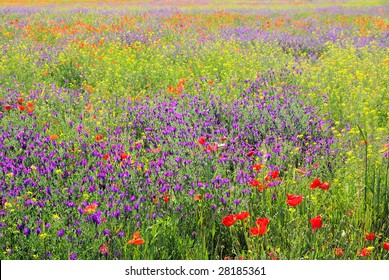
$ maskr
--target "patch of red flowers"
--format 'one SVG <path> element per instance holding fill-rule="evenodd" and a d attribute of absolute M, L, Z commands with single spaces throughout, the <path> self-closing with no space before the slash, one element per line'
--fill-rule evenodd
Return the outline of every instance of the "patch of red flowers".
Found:
<path fill-rule="evenodd" d="M 321 180 L 317 178 L 315 178 L 311 184 L 310 187 L 312 189 L 318 188 L 318 187 L 324 190 L 328 190 L 330 187 L 330 183 L 328 182 L 321 182 Z"/>
<path fill-rule="evenodd" d="M 384 242 L 383 244 L 383 248 L 386 250 L 389 250 L 389 242 Z"/>
<path fill-rule="evenodd" d="M 102 134 L 98 134 L 96 137 L 96 141 L 101 141 L 103 138 Z"/>
<path fill-rule="evenodd" d="M 302 202 L 303 196 L 300 196 L 291 194 L 287 194 L 287 198 L 286 203 L 290 206 L 294 207 L 301 203 Z"/>

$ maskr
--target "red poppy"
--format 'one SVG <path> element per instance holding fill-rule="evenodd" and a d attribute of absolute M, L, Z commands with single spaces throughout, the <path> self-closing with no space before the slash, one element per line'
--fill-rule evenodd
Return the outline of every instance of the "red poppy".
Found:
<path fill-rule="evenodd" d="M 257 187 L 259 185 L 259 181 L 255 179 L 253 179 L 253 180 L 249 182 L 250 186 Z"/>
<path fill-rule="evenodd" d="M 248 157 L 252 157 L 254 155 L 254 151 L 251 151 L 247 153 L 246 156 Z"/>
<path fill-rule="evenodd" d="M 135 232 L 133 235 L 133 237 L 129 242 L 128 240 L 128 244 L 140 245 L 144 243 L 144 241 L 141 237 L 139 232 Z"/>
<path fill-rule="evenodd" d="M 18 107 L 20 111 L 24 111 L 26 109 L 25 106 L 21 105 L 18 106 Z"/>
<path fill-rule="evenodd" d="M 28 107 L 34 107 L 35 105 L 32 101 L 28 101 L 27 104 Z"/>
<path fill-rule="evenodd" d="M 196 201 L 200 201 L 202 197 L 202 195 L 200 194 L 198 194 L 194 196 L 194 200 Z"/>
<path fill-rule="evenodd" d="M 324 182 L 318 187 L 324 190 L 328 190 L 330 187 L 330 183 L 328 182 Z"/>
<path fill-rule="evenodd" d="M 109 249 L 107 245 L 102 245 L 100 248 L 101 253 L 104 255 L 108 254 L 109 253 Z"/>
<path fill-rule="evenodd" d="M 375 235 L 374 232 L 370 232 L 372 233 L 367 233 L 365 234 L 366 240 L 370 241 L 375 239 Z"/>
<path fill-rule="evenodd" d="M 121 158 L 122 160 L 126 160 L 128 156 L 127 155 L 126 153 L 122 152 L 121 154 Z"/>
<path fill-rule="evenodd" d="M 8 104 L 5 104 L 7 105 L 3 105 L 5 106 L 3 107 L 5 111 L 7 111 L 11 110 L 12 106 Z"/>
<path fill-rule="evenodd" d="M 51 137 L 48 139 L 53 140 L 54 140 L 58 139 L 58 135 L 54 134 L 49 136 Z"/>
<path fill-rule="evenodd" d="M 262 235 L 266 233 L 267 229 L 267 225 L 269 222 L 270 221 L 266 218 L 258 218 L 256 222 L 257 226 L 250 229 L 250 234 L 253 235 Z"/>
<path fill-rule="evenodd" d="M 339 257 L 343 255 L 344 253 L 342 249 L 341 248 L 337 248 L 334 250 L 334 254 Z"/>
<path fill-rule="evenodd" d="M 311 219 L 310 221 L 312 229 L 312 231 L 313 233 L 316 229 L 321 227 L 322 225 L 322 219 L 320 215 L 318 216 L 317 216 Z"/>
<path fill-rule="evenodd" d="M 218 146 L 216 145 L 209 145 L 207 148 L 208 151 L 217 151 L 218 150 Z"/>
<path fill-rule="evenodd" d="M 311 184 L 310 187 L 312 189 L 319 187 L 322 183 L 320 180 L 321 179 L 315 178 Z"/>
<path fill-rule="evenodd" d="M 243 220 L 247 218 L 248 216 L 249 218 L 250 213 L 248 212 L 242 212 L 240 213 L 235 215 L 236 220 Z"/>
<path fill-rule="evenodd" d="M 384 242 L 383 244 L 383 248 L 386 250 L 389 250 L 389 242 Z"/>
<path fill-rule="evenodd" d="M 262 168 L 263 164 L 254 164 L 252 167 L 253 170 L 260 171 Z"/>
<path fill-rule="evenodd" d="M 222 222 L 224 225 L 229 227 L 233 225 L 234 224 L 236 220 L 235 215 L 231 214 L 222 218 Z"/>
<path fill-rule="evenodd" d="M 204 145 L 206 141 L 206 138 L 203 136 L 198 139 L 198 143 L 201 145 Z"/>
<path fill-rule="evenodd" d="M 170 198 L 170 197 L 171 196 L 166 193 L 164 193 L 164 197 L 163 198 L 166 203 L 168 203 Z"/>
<path fill-rule="evenodd" d="M 300 196 L 291 194 L 287 194 L 287 198 L 286 203 L 290 206 L 294 207 L 301 203 L 302 202 L 303 196 Z"/>
<path fill-rule="evenodd" d="M 96 141 L 101 141 L 103 138 L 102 134 L 98 134 L 96 137 Z"/>
<path fill-rule="evenodd" d="M 222 137 L 221 140 L 222 141 L 224 142 L 227 138 L 226 137 Z"/>
<path fill-rule="evenodd" d="M 20 97 L 17 99 L 17 103 L 20 105 L 22 105 L 24 101 L 24 98 Z"/>
<path fill-rule="evenodd" d="M 108 160 L 109 158 L 109 154 L 105 154 L 103 157 L 104 160 Z"/>
<path fill-rule="evenodd" d="M 34 111 L 34 107 L 28 107 L 27 109 L 27 113 L 33 113 Z"/>
<path fill-rule="evenodd" d="M 271 171 L 270 176 L 274 179 L 278 178 L 279 174 L 279 172 L 280 171 L 276 170 L 272 172 Z"/>
<path fill-rule="evenodd" d="M 361 250 L 362 251 L 358 253 L 358 256 L 361 256 L 365 257 L 370 255 L 370 252 L 368 248 L 364 248 Z"/>

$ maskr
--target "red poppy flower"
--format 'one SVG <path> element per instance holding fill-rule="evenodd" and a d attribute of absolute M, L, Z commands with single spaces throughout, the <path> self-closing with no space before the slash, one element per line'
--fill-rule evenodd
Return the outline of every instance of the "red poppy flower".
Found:
<path fill-rule="evenodd" d="M 303 196 L 300 196 L 291 194 L 287 194 L 287 198 L 286 203 L 290 206 L 294 207 L 301 203 L 302 202 Z"/>
<path fill-rule="evenodd" d="M 108 160 L 109 158 L 109 154 L 105 154 L 103 157 L 104 160 Z"/>
<path fill-rule="evenodd" d="M 104 255 L 108 254 L 109 253 L 109 249 L 107 245 L 102 245 L 100 248 L 101 253 Z"/>
<path fill-rule="evenodd" d="M 98 134 L 96 137 L 96 141 L 101 141 L 103 138 L 102 134 Z"/>
<path fill-rule="evenodd" d="M 253 170 L 260 171 L 262 168 L 263 164 L 254 164 L 252 167 Z"/>
<path fill-rule="evenodd" d="M 18 107 L 20 111 L 24 111 L 26 109 L 25 106 L 21 105 L 18 106 Z"/>
<path fill-rule="evenodd" d="M 252 157 L 254 155 L 254 151 L 251 151 L 247 153 L 246 156 L 248 157 Z"/>
<path fill-rule="evenodd" d="M 257 187 L 259 185 L 259 181 L 255 179 L 253 179 L 253 180 L 249 182 L 250 186 Z"/>
<path fill-rule="evenodd" d="M 11 110 L 12 106 L 8 104 L 5 104 L 7 105 L 3 105 L 5 106 L 3 107 L 5 111 L 7 111 Z"/>
<path fill-rule="evenodd" d="M 334 254 L 339 257 L 343 255 L 344 253 L 342 249 L 341 248 L 337 248 L 334 250 Z"/>
<path fill-rule="evenodd" d="M 364 247 L 361 251 L 361 252 L 358 253 L 358 256 L 362 256 L 365 257 L 370 255 L 370 253 L 369 249 L 365 248 Z"/>
<path fill-rule="evenodd" d="M 278 178 L 279 174 L 279 171 L 277 170 L 273 171 L 270 173 L 270 176 L 274 179 Z"/>
<path fill-rule="evenodd" d="M 122 160 L 126 160 L 128 156 L 127 155 L 126 153 L 122 152 L 121 154 L 121 158 Z"/>
<path fill-rule="evenodd" d="M 202 195 L 200 194 L 198 194 L 194 196 L 194 200 L 196 201 L 200 201 L 202 197 Z"/>
<path fill-rule="evenodd" d="M 34 107 L 28 107 L 27 109 L 27 113 L 33 113 L 34 111 Z"/>
<path fill-rule="evenodd" d="M 226 137 L 222 137 L 221 140 L 222 141 L 224 142 L 227 138 Z"/>
<path fill-rule="evenodd" d="M 32 101 L 28 101 L 27 104 L 28 107 L 34 107 L 35 105 Z"/>
<path fill-rule="evenodd" d="M 24 101 L 24 98 L 20 97 L 17 99 L 17 103 L 20 105 L 22 105 Z"/>
<path fill-rule="evenodd" d="M 54 134 L 49 136 L 51 137 L 48 139 L 53 140 L 54 140 L 58 139 L 58 135 Z"/>
<path fill-rule="evenodd" d="M 321 179 L 315 178 L 311 184 L 310 187 L 312 189 L 319 187 L 322 183 L 320 180 Z"/>
<path fill-rule="evenodd" d="M 128 244 L 140 245 L 144 243 L 144 241 L 141 237 L 139 232 L 135 232 L 133 235 L 133 237 L 129 242 L 128 240 Z"/>
<path fill-rule="evenodd" d="M 267 229 L 267 225 L 269 222 L 270 221 L 266 218 L 258 218 L 256 222 L 257 226 L 250 229 L 250 234 L 253 235 L 262 235 L 266 233 Z"/>
<path fill-rule="evenodd" d="M 330 183 L 328 182 L 324 182 L 318 187 L 324 190 L 328 190 L 330 187 Z"/>
<path fill-rule="evenodd" d="M 374 232 L 370 232 L 372 233 L 367 233 L 365 234 L 366 240 L 370 241 L 375 239 L 375 235 Z"/>
<path fill-rule="evenodd" d="M 236 220 L 235 215 L 231 214 L 222 218 L 222 222 L 224 225 L 229 227 L 233 225 L 234 224 Z"/>
<path fill-rule="evenodd" d="M 384 242 L 383 244 L 383 248 L 386 250 L 389 250 L 389 242 Z"/>
<path fill-rule="evenodd" d="M 168 203 L 170 198 L 170 195 L 169 195 L 165 193 L 163 198 L 166 203 Z"/>
<path fill-rule="evenodd" d="M 243 220 L 247 218 L 248 216 L 249 218 L 250 213 L 248 212 L 242 212 L 240 213 L 235 215 L 236 220 Z"/>
<path fill-rule="evenodd" d="M 312 229 L 312 231 L 313 233 L 316 229 L 321 227 L 322 225 L 322 219 L 320 215 L 318 216 L 317 216 L 311 219 L 310 221 Z"/>
<path fill-rule="evenodd" d="M 207 148 L 208 151 L 217 151 L 218 150 L 218 146 L 216 145 L 209 145 Z"/>
<path fill-rule="evenodd" d="M 204 145 L 206 141 L 206 139 L 203 135 L 203 137 L 201 137 L 198 139 L 198 143 L 201 145 Z"/>

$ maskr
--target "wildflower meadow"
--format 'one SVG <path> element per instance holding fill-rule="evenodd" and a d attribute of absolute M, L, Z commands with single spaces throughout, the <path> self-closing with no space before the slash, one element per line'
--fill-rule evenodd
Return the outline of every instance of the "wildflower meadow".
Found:
<path fill-rule="evenodd" d="M 385 1 L 263 1 L 217 0 L 153 1 L 3 0 L 0 4 L 0 258 L 4 260 L 302 260 L 389 260 L 389 3 Z"/>

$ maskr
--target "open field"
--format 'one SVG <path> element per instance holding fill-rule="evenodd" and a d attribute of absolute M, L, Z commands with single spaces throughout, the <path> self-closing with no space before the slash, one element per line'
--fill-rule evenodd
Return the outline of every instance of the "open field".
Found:
<path fill-rule="evenodd" d="M 0 4 L 0 227 L 1 259 L 278 259 L 289 260 L 320 259 L 389 259 L 389 4 L 384 1 L 213 1 L 209 0 L 175 1 L 144 1 L 8 0 Z"/>

